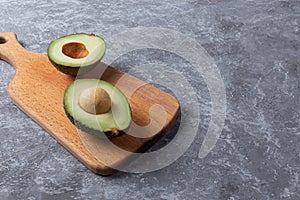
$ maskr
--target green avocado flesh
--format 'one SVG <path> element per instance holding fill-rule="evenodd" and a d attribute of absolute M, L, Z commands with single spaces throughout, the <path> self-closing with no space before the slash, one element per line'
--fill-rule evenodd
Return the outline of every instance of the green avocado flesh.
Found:
<path fill-rule="evenodd" d="M 101 80 L 91 79 L 78 79 L 73 82 L 65 91 L 63 102 L 65 111 L 67 115 L 71 120 L 77 127 L 86 131 L 86 129 L 94 131 L 106 132 L 110 132 L 114 129 L 120 131 L 122 131 L 128 128 L 131 122 L 131 113 L 130 108 L 128 102 L 126 98 L 120 90 L 109 83 Z M 93 87 L 99 87 L 105 90 L 108 94 L 111 100 L 111 108 L 109 112 L 102 114 L 92 114 L 87 112 L 83 110 L 79 104 L 79 100 L 80 96 L 83 91 Z"/>
<path fill-rule="evenodd" d="M 62 37 L 52 41 L 48 47 L 48 57 L 51 62 L 57 69 L 66 74 L 75 76 L 78 74 L 82 74 L 90 70 L 96 66 L 105 54 L 106 46 L 104 39 L 99 36 L 93 34 L 89 34 L 81 33 L 79 34 L 73 34 Z"/>

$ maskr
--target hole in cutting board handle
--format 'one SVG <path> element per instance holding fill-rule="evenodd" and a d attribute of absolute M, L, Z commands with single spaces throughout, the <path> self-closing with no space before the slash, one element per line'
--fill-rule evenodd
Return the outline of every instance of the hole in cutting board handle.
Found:
<path fill-rule="evenodd" d="M 3 44 L 7 42 L 7 38 L 6 40 L 5 38 L 0 36 L 0 44 Z"/>

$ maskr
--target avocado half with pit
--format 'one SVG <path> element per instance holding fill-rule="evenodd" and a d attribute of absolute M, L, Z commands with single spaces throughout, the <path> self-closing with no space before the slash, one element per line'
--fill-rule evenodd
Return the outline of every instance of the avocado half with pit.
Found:
<path fill-rule="evenodd" d="M 129 104 L 126 97 L 124 95 L 118 88 L 107 82 L 95 79 L 77 79 L 70 85 L 69 85 L 65 91 L 63 102 L 65 111 L 70 120 L 79 128 L 87 132 L 101 136 L 105 133 L 106 136 L 110 138 L 122 135 L 129 126 L 131 122 L 131 112 Z"/>
<path fill-rule="evenodd" d="M 78 75 L 83 74 L 95 67 L 100 61 L 105 54 L 106 46 L 104 39 L 97 35 L 91 34 L 79 33 L 81 34 L 73 34 L 58 38 L 58 39 L 54 40 L 49 44 L 48 49 L 48 57 L 52 64 L 60 71 L 66 74 L 74 76 Z"/>

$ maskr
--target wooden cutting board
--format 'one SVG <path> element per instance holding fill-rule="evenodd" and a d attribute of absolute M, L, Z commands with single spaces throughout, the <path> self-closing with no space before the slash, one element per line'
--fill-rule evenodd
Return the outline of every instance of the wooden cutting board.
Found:
<path fill-rule="evenodd" d="M 133 152 L 144 152 L 149 148 L 174 125 L 180 112 L 180 106 L 176 98 L 132 76 L 106 65 L 102 63 L 82 78 L 99 78 L 93 77 L 105 69 L 101 79 L 109 82 L 115 85 L 117 82 L 119 88 L 125 95 L 128 98 L 132 112 L 133 121 L 130 133 L 110 140 L 104 140 L 79 130 L 71 123 L 65 114 L 63 107 L 63 97 L 65 88 L 74 81 L 73 77 L 64 74 L 55 69 L 49 61 L 47 55 L 31 52 L 23 48 L 19 43 L 14 32 L 2 32 L 0 35 L 0 58 L 14 66 L 16 70 L 15 75 L 8 88 L 8 92 L 12 101 L 50 134 L 62 145 L 91 170 L 97 174 L 106 175 L 111 174 L 121 167 L 129 158 Z"/>

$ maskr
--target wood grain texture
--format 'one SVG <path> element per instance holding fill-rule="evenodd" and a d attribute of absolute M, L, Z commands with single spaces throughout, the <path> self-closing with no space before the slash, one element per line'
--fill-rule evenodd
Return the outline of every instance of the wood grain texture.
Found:
<path fill-rule="evenodd" d="M 98 78 L 101 74 L 101 79 L 118 86 L 128 99 L 132 112 L 133 122 L 129 130 L 130 135 L 126 134 L 110 141 L 97 138 L 97 137 L 81 131 L 74 126 L 65 115 L 62 102 L 65 88 L 74 81 L 73 77 L 64 74 L 56 70 L 49 61 L 47 55 L 31 52 L 23 48 L 18 42 L 15 34 L 11 32 L 0 33 L 2 44 L 0 44 L 0 58 L 6 61 L 15 67 L 16 71 L 15 75 L 8 88 L 8 92 L 14 103 L 41 126 L 93 172 L 103 175 L 109 175 L 116 171 L 113 166 L 120 167 L 130 156 L 134 152 L 142 152 L 146 150 L 173 126 L 180 112 L 180 107 L 178 101 L 172 96 L 136 78 L 102 63 L 101 63 L 92 71 L 86 74 L 83 78 Z"/>

